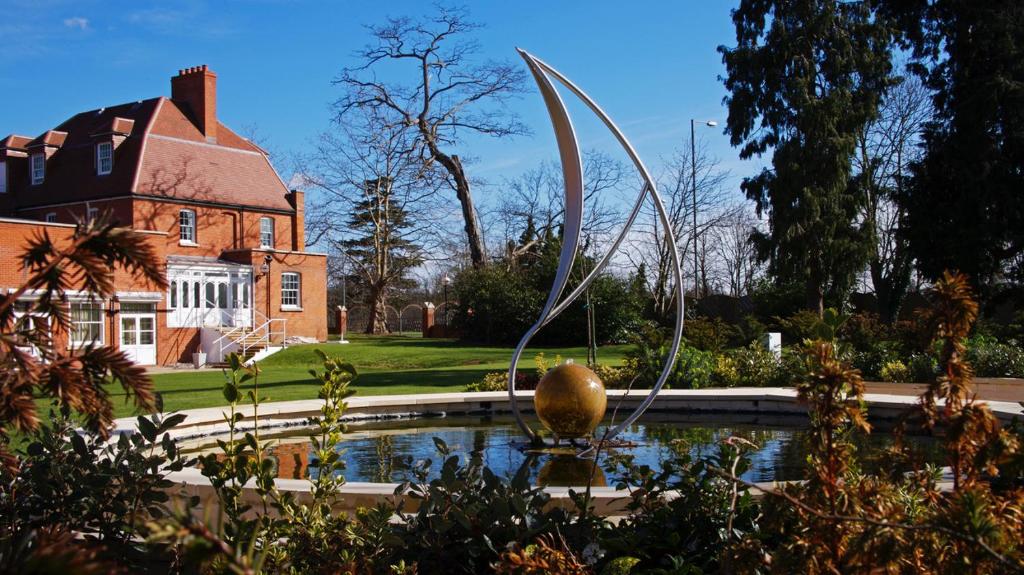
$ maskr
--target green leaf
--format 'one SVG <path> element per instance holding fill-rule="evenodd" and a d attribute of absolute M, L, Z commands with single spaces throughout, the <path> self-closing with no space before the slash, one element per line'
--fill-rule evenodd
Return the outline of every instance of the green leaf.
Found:
<path fill-rule="evenodd" d="M 629 557 L 618 557 L 609 562 L 601 572 L 601 575 L 627 575 L 631 572 L 633 567 L 640 563 L 639 558 Z"/>
<path fill-rule="evenodd" d="M 438 437 L 433 437 L 433 441 L 436 449 L 441 456 L 447 456 L 450 452 L 446 442 Z"/>
<path fill-rule="evenodd" d="M 84 439 L 79 433 L 71 433 L 71 440 L 72 446 L 76 454 L 83 458 L 88 457 L 88 450 Z M 37 446 L 40 444 L 32 444 Z"/>
<path fill-rule="evenodd" d="M 152 420 L 146 417 L 141 416 L 137 418 L 138 428 L 139 431 L 148 442 L 154 442 L 159 434 L 158 429 Z"/>
<path fill-rule="evenodd" d="M 227 402 L 231 403 L 235 403 L 239 400 L 240 396 L 239 390 L 236 384 L 230 381 L 226 382 L 222 391 L 224 397 Z"/>

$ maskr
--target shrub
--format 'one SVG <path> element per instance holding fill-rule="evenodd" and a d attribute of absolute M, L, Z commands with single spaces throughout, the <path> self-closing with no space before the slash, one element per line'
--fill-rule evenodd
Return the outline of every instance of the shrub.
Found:
<path fill-rule="evenodd" d="M 801 310 L 785 318 L 778 318 L 778 322 L 785 342 L 798 343 L 815 337 L 817 328 L 821 322 L 821 319 L 817 313 L 809 310 Z"/>
<path fill-rule="evenodd" d="M 453 324 L 468 340 L 499 344 L 514 344 L 537 319 L 545 303 L 557 263 L 556 257 L 549 267 L 545 261 L 532 266 L 520 267 L 497 264 L 461 271 L 453 283 L 454 299 L 459 304 L 453 308 Z M 588 288 L 589 304 L 594 309 L 596 338 L 599 343 L 624 342 L 640 326 L 643 304 L 627 280 L 609 275 L 601 275 Z M 587 300 L 582 296 L 535 336 L 534 342 L 541 345 L 576 345 L 586 341 L 587 325 Z M 570 282 L 566 289 L 571 290 L 574 284 Z"/>
<path fill-rule="evenodd" d="M 599 364 L 593 369 L 607 389 L 628 389 L 636 377 L 636 370 L 629 365 L 619 367 L 615 367 Z"/>
<path fill-rule="evenodd" d="M 895 383 L 906 383 L 911 381 L 911 370 L 902 362 L 898 360 L 890 360 L 885 363 L 880 370 L 879 374 L 883 381 Z"/>
<path fill-rule="evenodd" d="M 727 355 L 718 355 L 715 359 L 715 364 L 713 369 L 712 378 L 713 385 L 717 387 L 734 387 L 739 385 L 741 380 L 741 376 L 735 360 L 731 357 Z"/>
<path fill-rule="evenodd" d="M 869 378 L 876 378 L 881 377 L 881 372 L 882 368 L 887 362 L 899 360 L 899 356 L 896 343 L 889 341 L 882 341 L 860 350 L 853 350 L 850 354 L 849 360 L 853 366 L 861 372 L 862 376 Z"/>
<path fill-rule="evenodd" d="M 881 321 L 878 314 L 867 312 L 858 312 L 850 315 L 840 330 L 839 337 L 841 341 L 850 345 L 856 352 L 863 352 L 874 351 L 880 343 L 893 340 L 895 336 L 893 327 Z"/>
<path fill-rule="evenodd" d="M 508 372 L 506 371 L 487 373 L 482 380 L 468 384 L 466 388 L 466 392 L 484 392 L 507 391 Z M 538 375 L 525 371 L 517 371 L 516 376 L 516 390 L 530 390 L 535 389 L 539 379 Z"/>
<path fill-rule="evenodd" d="M 976 336 L 969 339 L 967 345 L 967 359 L 971 363 L 976 375 L 984 377 L 1024 377 L 1024 350 L 1012 340 L 1006 343 L 1001 343 L 994 338 L 986 336 Z"/>
<path fill-rule="evenodd" d="M 748 346 L 729 351 L 729 356 L 735 366 L 737 376 L 735 385 L 743 387 L 774 387 L 791 385 L 795 370 L 799 368 L 799 362 L 792 361 L 793 353 L 784 348 L 782 360 L 777 359 L 774 354 L 758 343 L 753 343 Z"/>
<path fill-rule="evenodd" d="M 925 383 L 933 381 L 938 373 L 938 363 L 932 355 L 925 353 L 914 353 L 909 358 L 907 365 L 910 372 L 911 381 L 915 383 Z"/>
<path fill-rule="evenodd" d="M 114 561 L 121 565 L 138 567 L 153 562 L 154 557 L 146 557 L 147 547 L 142 540 L 149 533 L 146 524 L 169 515 L 166 473 L 183 470 L 195 460 L 181 455 L 166 432 L 185 419 L 183 415 L 139 417 L 137 421 L 138 432 L 120 435 L 114 442 L 93 431 L 76 432 L 68 410 L 51 410 L 48 423 L 30 436 L 16 474 L 0 466 L 0 539 L 0 572 L 28 572 L 29 568 L 18 564 L 19 554 L 4 553 L 3 546 L 15 540 L 29 552 L 46 553 L 41 540 L 43 532 L 55 528 L 79 535 L 82 542 L 98 543 L 97 560 Z M 75 544 L 69 542 L 68 553 Z"/>
<path fill-rule="evenodd" d="M 541 377 L 552 367 L 562 363 L 561 355 L 556 355 L 552 364 L 548 363 L 543 352 L 535 355 L 534 359 L 536 367 L 534 373 L 527 370 L 516 370 L 516 390 L 531 390 L 535 389 Z M 487 373 L 482 380 L 468 384 L 466 388 L 467 392 L 507 391 L 508 371 Z"/>
<path fill-rule="evenodd" d="M 719 318 L 694 318 L 686 321 L 684 327 L 684 337 L 689 345 L 703 351 L 720 351 L 735 336 L 736 330 Z"/>

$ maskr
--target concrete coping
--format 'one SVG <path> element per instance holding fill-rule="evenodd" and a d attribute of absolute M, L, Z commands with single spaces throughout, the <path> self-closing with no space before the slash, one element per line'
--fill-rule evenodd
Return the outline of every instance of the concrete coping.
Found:
<path fill-rule="evenodd" d="M 350 421 L 453 414 L 497 413 L 510 411 L 507 392 L 466 392 L 355 397 L 348 399 L 345 419 Z M 798 401 L 795 389 L 770 387 L 687 390 L 662 390 L 651 407 L 651 412 L 793 414 L 806 413 L 806 408 Z M 414 509 L 418 501 L 394 493 L 399 484 L 383 483 L 349 482 L 342 487 L 335 510 L 349 513 L 360 507 L 371 507 L 381 502 L 395 503 L 402 499 L 408 512 Z M 318 415 L 323 404 L 321 400 L 299 400 L 261 404 L 259 410 L 260 430 L 302 425 L 311 417 Z M 185 410 L 186 419 L 169 432 L 173 439 L 184 441 L 227 433 L 226 407 Z M 175 485 L 167 491 L 174 496 L 184 494 L 199 496 L 202 508 L 217 505 L 217 499 L 210 483 L 196 468 L 168 474 Z M 872 419 L 894 419 L 918 403 L 918 396 L 887 394 L 865 394 L 864 399 Z M 629 492 L 611 487 L 592 487 L 591 492 L 597 514 L 620 515 L 625 512 Z M 632 409 L 649 394 L 649 390 L 608 390 L 610 408 Z M 986 401 L 993 413 L 1005 424 L 1014 418 L 1024 416 L 1024 405 L 1012 402 Z M 278 490 L 292 493 L 302 502 L 309 498 L 310 481 L 303 479 L 275 479 Z M 569 490 L 582 491 L 584 487 L 548 487 L 544 490 L 552 497 L 551 506 L 572 507 Z M 237 427 L 243 430 L 256 426 L 252 406 L 240 406 L 244 418 Z M 130 433 L 136 430 L 137 418 L 123 418 L 116 421 L 117 433 Z M 256 495 L 252 488 L 246 486 L 242 497 L 255 503 Z M 532 399 L 533 391 L 517 392 L 517 399 Z M 524 410 L 530 411 L 533 403 L 524 401 Z"/>

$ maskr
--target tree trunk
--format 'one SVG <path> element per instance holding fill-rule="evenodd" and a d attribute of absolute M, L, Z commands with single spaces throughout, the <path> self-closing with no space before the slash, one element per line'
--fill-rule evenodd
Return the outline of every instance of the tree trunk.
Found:
<path fill-rule="evenodd" d="M 444 167 L 454 182 L 457 196 L 460 203 L 471 261 L 474 268 L 482 268 L 485 264 L 484 246 L 479 224 L 472 197 L 470 182 L 458 155 L 449 156 L 440 150 L 436 144 L 434 137 L 422 116 L 418 123 L 419 129 L 424 138 L 432 157 Z"/>
<path fill-rule="evenodd" d="M 806 281 L 806 304 L 808 309 L 816 312 L 820 317 L 824 317 L 824 291 L 819 282 L 811 278 Z"/>
<path fill-rule="evenodd" d="M 485 263 L 484 248 L 479 224 L 472 197 L 469 180 L 464 171 L 460 159 L 456 154 L 450 158 L 456 170 L 451 172 L 456 184 L 456 191 L 461 207 L 464 220 L 464 224 L 472 265 L 476 268 L 482 267 Z"/>
<path fill-rule="evenodd" d="M 367 302 L 369 310 L 369 317 L 365 331 L 366 334 L 386 334 L 390 332 L 387 324 L 385 290 L 373 285 Z"/>

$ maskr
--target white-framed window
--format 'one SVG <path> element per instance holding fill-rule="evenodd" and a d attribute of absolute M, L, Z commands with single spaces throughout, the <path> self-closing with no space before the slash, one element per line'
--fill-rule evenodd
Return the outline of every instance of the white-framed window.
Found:
<path fill-rule="evenodd" d="M 0 162 L 0 193 L 7 193 L 7 173 L 6 162 Z"/>
<path fill-rule="evenodd" d="M 295 308 L 299 308 L 301 303 L 301 279 L 299 273 L 289 272 L 282 273 L 281 303 L 282 307 Z"/>
<path fill-rule="evenodd" d="M 103 343 L 103 311 L 100 302 L 71 302 L 70 307 L 71 323 L 70 344 L 74 347 L 79 347 L 93 343 L 98 345 Z"/>
<path fill-rule="evenodd" d="M 87 210 L 87 220 L 91 222 L 95 220 L 98 216 L 98 208 L 93 207 L 89 207 Z"/>
<path fill-rule="evenodd" d="M 37 185 L 43 183 L 45 176 L 45 154 L 39 153 L 31 156 L 30 162 L 31 176 L 31 185 Z"/>
<path fill-rule="evenodd" d="M 50 212 L 45 214 L 45 222 L 50 223 L 55 223 L 57 220 L 57 216 L 56 212 Z"/>
<path fill-rule="evenodd" d="M 97 175 L 106 175 L 111 173 L 113 161 L 113 147 L 112 142 L 99 142 L 96 147 L 96 157 Z"/>
<path fill-rule="evenodd" d="M 184 209 L 179 211 L 179 234 L 180 242 L 192 244 L 196 244 L 196 213 L 192 210 Z"/>
<path fill-rule="evenodd" d="M 270 217 L 260 217 L 260 247 L 274 249 L 274 220 Z"/>

